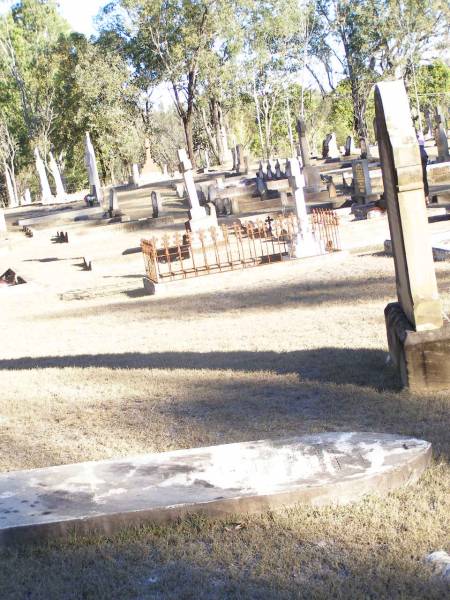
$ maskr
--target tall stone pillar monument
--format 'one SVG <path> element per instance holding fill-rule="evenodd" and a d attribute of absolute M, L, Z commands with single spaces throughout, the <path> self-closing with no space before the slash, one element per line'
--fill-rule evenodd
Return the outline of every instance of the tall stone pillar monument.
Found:
<path fill-rule="evenodd" d="M 58 202 L 64 202 L 66 197 L 66 193 L 59 168 L 59 167 L 51 151 L 49 154 L 49 164 L 52 175 L 55 183 L 56 191 L 56 198 Z"/>
<path fill-rule="evenodd" d="M 375 89 L 375 102 L 378 140 L 395 266 L 398 302 L 390 304 L 385 308 L 385 315 L 390 353 L 394 363 L 399 369 L 403 384 L 415 390 L 450 388 L 450 327 L 443 323 L 442 308 L 438 293 L 425 200 L 420 152 L 416 137 L 405 87 L 402 81 L 379 83 Z"/>
<path fill-rule="evenodd" d="M 43 161 L 40 155 L 38 148 L 35 148 L 35 156 L 36 168 L 39 176 L 41 192 L 41 196 L 42 204 L 50 204 L 54 202 L 54 198 L 51 191 L 48 180 L 47 175 L 46 169 Z"/>
<path fill-rule="evenodd" d="M 85 144 L 85 158 L 86 166 L 88 171 L 89 183 L 91 189 L 91 193 L 95 193 L 97 199 L 99 204 L 103 206 L 104 201 L 103 192 L 100 181 L 97 166 L 95 152 L 90 136 L 91 135 L 86 131 Z"/>
<path fill-rule="evenodd" d="M 206 229 L 212 226 L 217 226 L 217 218 L 212 216 L 208 216 L 206 210 L 200 203 L 195 185 L 193 173 L 192 164 L 188 157 L 185 149 L 178 149 L 178 155 L 180 163 L 180 170 L 183 176 L 184 182 L 188 197 L 189 207 L 189 220 L 187 224 L 191 232 L 201 229 Z"/>

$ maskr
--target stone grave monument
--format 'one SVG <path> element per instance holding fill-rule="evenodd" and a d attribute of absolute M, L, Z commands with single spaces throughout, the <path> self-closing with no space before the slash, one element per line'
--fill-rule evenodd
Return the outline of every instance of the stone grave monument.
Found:
<path fill-rule="evenodd" d="M 359 152 L 354 143 L 354 139 L 352 136 L 348 136 L 346 139 L 344 156 L 349 157 L 347 156 L 357 155 L 358 153 Z"/>
<path fill-rule="evenodd" d="M 184 182 L 188 197 L 189 207 L 189 220 L 187 224 L 190 231 L 197 231 L 200 229 L 208 229 L 212 226 L 217 226 L 217 219 L 212 216 L 208 216 L 204 207 L 200 206 L 200 204 L 194 180 L 193 173 L 192 164 L 187 155 L 186 151 L 183 149 L 178 149 L 178 155 L 180 162 L 180 170 L 183 176 Z"/>
<path fill-rule="evenodd" d="M 435 141 L 438 153 L 437 162 L 445 162 L 450 160 L 449 148 L 445 120 L 438 106 L 435 111 L 436 124 L 435 133 Z"/>
<path fill-rule="evenodd" d="M 141 170 L 140 177 L 140 184 L 148 184 L 160 181 L 163 179 L 162 173 L 160 169 L 157 165 L 152 158 L 150 150 L 150 141 L 147 139 L 145 142 L 145 147 L 146 155 L 145 162 Z"/>
<path fill-rule="evenodd" d="M 152 217 L 155 218 L 162 216 L 163 209 L 163 205 L 161 195 L 160 193 L 156 191 L 152 191 L 151 193 L 152 211 Z"/>
<path fill-rule="evenodd" d="M 66 198 L 66 192 L 63 183 L 58 165 L 51 151 L 49 154 L 49 166 L 55 183 L 56 193 L 56 202 L 64 202 Z"/>
<path fill-rule="evenodd" d="M 135 162 L 132 166 L 132 181 L 133 185 L 137 188 L 139 187 L 141 182 L 140 179 L 140 174 L 138 165 Z"/>
<path fill-rule="evenodd" d="M 98 172 L 95 153 L 91 140 L 89 132 L 86 132 L 85 139 L 85 161 L 88 172 L 89 183 L 90 187 L 90 193 L 95 196 L 100 205 L 103 206 L 104 200 L 103 193 Z"/>
<path fill-rule="evenodd" d="M 40 155 L 38 148 L 35 148 L 35 157 L 36 167 L 38 174 L 40 182 L 41 194 L 41 198 L 42 204 L 52 204 L 55 200 L 51 192 L 44 163 Z"/>
<path fill-rule="evenodd" d="M 314 236 L 307 212 L 304 193 L 304 188 L 305 182 L 298 159 L 294 157 L 289 160 L 289 170 L 290 174 L 289 181 L 295 203 L 295 207 L 299 225 L 299 232 L 297 236 L 293 250 L 294 256 L 298 258 L 317 255 L 321 253 L 320 248 Z"/>
<path fill-rule="evenodd" d="M 450 389 L 450 324 L 443 321 L 442 307 L 438 292 L 425 201 L 420 153 L 411 116 L 407 94 L 402 80 L 378 83 L 375 89 L 375 103 L 379 149 L 395 266 L 398 302 L 389 304 L 385 310 L 385 315 L 390 354 L 395 365 L 399 370 L 403 384 L 414 391 Z"/>
<path fill-rule="evenodd" d="M 378 199 L 378 195 L 373 193 L 370 176 L 368 159 L 360 159 L 352 161 L 353 183 L 354 190 L 351 198 L 359 204 L 367 204 Z"/>
<path fill-rule="evenodd" d="M 336 139 L 336 135 L 334 132 L 329 135 L 328 140 L 328 151 L 327 158 L 331 159 L 332 160 L 340 159 L 340 154 Z"/>
<path fill-rule="evenodd" d="M 316 193 L 320 191 L 321 183 L 320 172 L 317 167 L 311 164 L 310 149 L 306 135 L 307 131 L 306 125 L 303 119 L 298 119 L 297 124 L 297 128 L 303 171 L 303 175 L 305 179 L 305 189 L 307 192 Z"/>

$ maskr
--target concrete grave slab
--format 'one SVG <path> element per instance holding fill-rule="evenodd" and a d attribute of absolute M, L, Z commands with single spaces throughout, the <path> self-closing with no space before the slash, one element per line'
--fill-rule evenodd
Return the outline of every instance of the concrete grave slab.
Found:
<path fill-rule="evenodd" d="M 70 531 L 85 532 L 93 530 L 109 533 L 126 525 L 165 520 L 196 512 L 217 516 L 239 512 L 257 512 L 303 502 L 314 505 L 341 504 L 358 500 L 367 493 L 384 493 L 417 480 L 429 463 L 431 456 L 431 444 L 422 440 L 377 433 L 324 433 L 276 440 L 266 440 L 168 452 L 10 473 L 0 474 L 0 543 L 5 545 L 26 539 L 67 535 Z"/>

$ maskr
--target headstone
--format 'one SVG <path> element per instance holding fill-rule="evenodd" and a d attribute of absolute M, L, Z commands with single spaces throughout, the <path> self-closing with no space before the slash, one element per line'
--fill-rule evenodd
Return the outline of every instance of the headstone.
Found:
<path fill-rule="evenodd" d="M 433 131 L 432 118 L 431 111 L 427 107 L 424 111 L 425 120 L 427 128 L 427 130 L 424 137 L 431 138 L 433 137 Z"/>
<path fill-rule="evenodd" d="M 26 188 L 24 194 L 24 199 L 23 204 L 25 205 L 29 205 L 33 202 L 32 201 L 30 190 L 29 188 Z"/>
<path fill-rule="evenodd" d="M 389 347 L 393 362 L 399 369 L 403 384 L 409 385 L 413 390 L 450 388 L 450 325 L 443 325 L 442 308 L 438 293 L 425 200 L 421 158 L 404 85 L 401 80 L 379 83 L 375 89 L 375 104 L 380 155 L 395 265 L 398 303 L 389 304 L 385 311 Z"/>
<path fill-rule="evenodd" d="M 88 171 L 90 190 L 91 194 L 95 195 L 99 204 L 103 206 L 104 198 L 99 176 L 97 166 L 95 152 L 94 148 L 92 144 L 89 132 L 86 132 L 85 139 L 85 160 Z"/>
<path fill-rule="evenodd" d="M 60 172 L 58 165 L 51 151 L 49 154 L 49 166 L 55 183 L 56 193 L 56 202 L 64 202 L 66 198 L 66 194 Z"/>
<path fill-rule="evenodd" d="M 369 139 L 362 137 L 360 139 L 360 157 L 363 159 L 370 158 L 371 154 L 370 149 Z M 378 140 L 377 126 L 373 129 L 375 130 L 375 134 Z"/>
<path fill-rule="evenodd" d="M 0 207 L 0 233 L 4 233 L 7 231 L 7 227 L 5 217 L 3 208 Z"/>
<path fill-rule="evenodd" d="M 315 239 L 311 226 L 307 212 L 304 191 L 305 182 L 297 156 L 290 159 L 290 168 L 291 176 L 289 180 L 295 204 L 296 213 L 299 225 L 299 232 L 296 237 L 293 249 L 294 256 L 298 258 L 317 255 L 321 253 L 320 248 Z"/>
<path fill-rule="evenodd" d="M 276 179 L 280 179 L 284 176 L 283 175 L 281 171 L 281 166 L 279 161 L 277 158 L 275 165 L 275 177 Z"/>
<path fill-rule="evenodd" d="M 110 189 L 109 207 L 109 211 L 111 218 L 119 209 L 119 204 L 117 191 L 114 187 Z"/>
<path fill-rule="evenodd" d="M 236 147 L 232 147 L 231 149 L 232 161 L 233 161 L 232 170 L 235 171 L 237 170 L 237 166 L 238 164 Z"/>
<path fill-rule="evenodd" d="M 301 118 L 297 120 L 297 134 L 298 132 L 300 150 L 302 162 L 303 167 L 309 166 L 311 164 L 310 157 L 310 150 L 306 134 L 307 134 L 307 130 L 305 121 Z"/>
<path fill-rule="evenodd" d="M 272 167 L 272 165 L 270 160 L 271 159 L 267 160 L 266 171 L 266 180 L 270 181 L 270 180 L 274 179 L 274 173 Z"/>
<path fill-rule="evenodd" d="M 189 225 L 191 232 L 203 228 L 207 228 L 213 225 L 217 225 L 217 219 L 207 216 L 205 208 L 201 206 L 199 200 L 194 180 L 193 173 L 192 164 L 187 155 L 186 151 L 183 149 L 178 149 L 178 155 L 180 162 L 180 170 L 183 175 L 185 186 L 187 192 L 190 210 L 189 211 Z"/>
<path fill-rule="evenodd" d="M 165 179 L 169 178 L 168 166 L 169 165 L 165 164 L 163 166 L 163 176 Z"/>
<path fill-rule="evenodd" d="M 135 162 L 132 166 L 132 177 L 133 185 L 138 188 L 140 185 L 140 174 L 138 165 Z"/>
<path fill-rule="evenodd" d="M 353 195 L 353 199 L 360 204 L 365 204 L 374 199 L 371 184 L 369 168 L 369 164 L 367 159 L 360 159 L 352 161 L 353 181 L 354 190 Z"/>
<path fill-rule="evenodd" d="M 329 139 L 331 138 L 331 134 L 327 134 L 322 143 L 322 158 L 324 159 L 328 158 L 329 154 Z"/>
<path fill-rule="evenodd" d="M 9 170 L 5 164 L 5 174 L 7 191 L 9 204 L 9 208 L 17 208 L 19 205 L 19 200 L 17 197 Z"/>
<path fill-rule="evenodd" d="M 40 155 L 38 148 L 35 148 L 35 156 L 36 168 L 38 172 L 40 182 L 41 194 L 41 198 L 42 204 L 50 204 L 54 202 L 54 198 L 51 192 L 44 163 Z"/>
<path fill-rule="evenodd" d="M 336 136 L 334 132 L 330 134 L 328 141 L 328 152 L 327 157 L 330 159 L 339 159 L 340 157 L 340 153 L 337 145 Z"/>
<path fill-rule="evenodd" d="M 151 195 L 152 207 L 153 215 L 152 213 L 153 218 L 157 218 L 161 216 L 162 216 L 163 209 L 163 205 L 162 200 L 160 193 L 156 191 L 152 191 Z"/>
<path fill-rule="evenodd" d="M 441 121 L 437 126 L 435 130 L 435 141 L 438 153 L 437 162 L 445 162 L 450 160 L 449 147 L 447 135 L 444 125 Z"/>
<path fill-rule="evenodd" d="M 354 140 L 352 136 L 348 136 L 346 139 L 345 147 L 345 151 L 344 156 L 349 156 L 356 155 L 358 151 L 356 147 L 355 148 Z"/>

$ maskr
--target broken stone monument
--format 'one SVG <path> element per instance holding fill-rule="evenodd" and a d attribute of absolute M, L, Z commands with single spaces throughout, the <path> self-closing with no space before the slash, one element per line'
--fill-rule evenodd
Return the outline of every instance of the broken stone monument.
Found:
<path fill-rule="evenodd" d="M 192 165 L 184 149 L 178 149 L 178 155 L 180 162 L 180 170 L 183 176 L 184 182 L 188 197 L 189 207 L 189 220 L 187 225 L 191 231 L 197 231 L 200 229 L 207 229 L 213 226 L 217 226 L 217 219 L 206 214 L 206 209 L 200 205 L 200 204 L 194 180 Z"/>
<path fill-rule="evenodd" d="M 85 140 L 85 161 L 88 172 L 89 183 L 90 187 L 90 193 L 95 196 L 99 204 L 103 207 L 104 203 L 104 198 L 99 176 L 94 148 L 91 141 L 90 134 L 86 131 Z M 106 210 L 105 206 L 103 210 Z"/>
<path fill-rule="evenodd" d="M 37 169 L 40 182 L 41 194 L 41 198 L 42 204 L 52 204 L 55 200 L 51 192 L 44 163 L 40 155 L 38 148 L 35 148 L 35 155 L 36 169 Z"/>
<path fill-rule="evenodd" d="M 379 149 L 395 266 L 398 302 L 389 304 L 385 310 L 386 325 L 390 352 L 394 365 L 398 368 L 403 385 L 414 391 L 426 390 L 430 391 L 450 388 L 450 324 L 443 321 L 442 306 L 439 297 L 433 261 L 431 242 L 426 209 L 420 152 L 411 116 L 407 94 L 402 80 L 378 83 L 375 89 L 375 103 Z"/>

